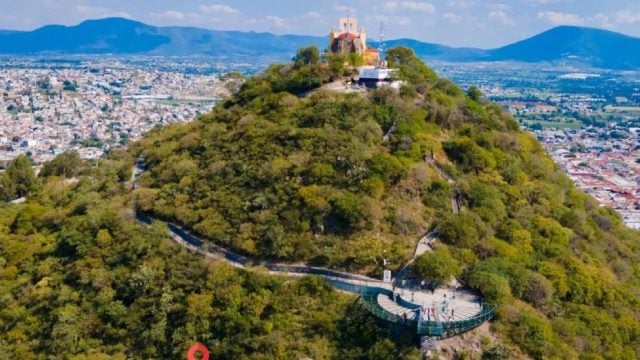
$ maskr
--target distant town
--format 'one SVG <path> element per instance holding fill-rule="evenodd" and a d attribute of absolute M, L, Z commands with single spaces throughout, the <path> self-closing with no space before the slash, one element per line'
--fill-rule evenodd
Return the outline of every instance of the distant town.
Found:
<path fill-rule="evenodd" d="M 640 71 L 621 71 L 586 68 L 574 65 L 511 63 L 447 63 L 437 62 L 431 64 L 437 72 L 446 77 L 450 78 L 464 88 L 474 85 L 478 86 L 490 100 L 498 103 L 511 112 L 523 126 L 536 130 L 547 128 L 562 129 L 577 129 L 590 126 L 605 127 L 613 123 L 626 126 L 635 124 L 640 117 Z"/>
<path fill-rule="evenodd" d="M 617 210 L 629 227 L 640 230 L 640 153 L 639 138 L 640 128 L 631 128 L 626 130 L 588 128 L 581 130 L 554 130 L 550 129 L 535 132 L 538 138 L 544 145 L 548 153 L 554 160 L 580 188 L 588 193 L 598 200 L 600 204 Z M 619 136 L 611 136 L 612 132 Z"/>
<path fill-rule="evenodd" d="M 435 65 L 436 70 L 465 87 L 477 84 L 489 99 L 499 103 L 519 121 L 523 128 L 532 132 L 545 147 L 547 152 L 554 160 L 578 186 L 598 200 L 600 204 L 617 210 L 629 227 L 640 230 L 640 73 L 636 72 L 576 68 L 572 66 L 558 66 L 516 63 L 490 64 L 452 64 L 443 63 Z"/>
<path fill-rule="evenodd" d="M 55 59 L 0 57 L 0 66 L 3 70 L 0 75 L 0 162 L 6 162 L 20 154 L 27 153 L 37 163 L 44 162 L 69 149 L 75 149 L 85 160 L 98 158 L 111 148 L 123 146 L 130 141 L 139 139 L 152 128 L 178 122 L 192 121 L 200 115 L 209 112 L 216 102 L 228 96 L 233 89 L 233 80 L 227 81 L 221 80 L 220 75 L 231 72 L 252 73 L 257 65 L 238 64 L 226 65 L 215 62 L 195 59 L 149 58 L 140 57 L 120 58 L 79 57 L 75 58 Z"/>

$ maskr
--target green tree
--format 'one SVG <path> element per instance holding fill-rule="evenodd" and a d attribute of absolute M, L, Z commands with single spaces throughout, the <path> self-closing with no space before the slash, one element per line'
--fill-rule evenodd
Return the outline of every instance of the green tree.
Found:
<path fill-rule="evenodd" d="M 478 87 L 474 85 L 469 88 L 467 92 L 467 96 L 472 100 L 478 103 L 481 103 L 485 102 L 485 98 L 483 93 L 482 92 Z"/>
<path fill-rule="evenodd" d="M 422 278 L 435 280 L 437 283 L 442 284 L 446 283 L 453 277 L 460 276 L 462 269 L 458 262 L 452 255 L 447 247 L 442 246 L 437 248 L 432 252 L 426 252 L 415 260 L 415 268 L 417 272 Z"/>
<path fill-rule="evenodd" d="M 461 214 L 447 214 L 438 221 L 436 228 L 439 238 L 445 243 L 464 248 L 472 248 L 478 244 L 482 235 L 482 226 L 479 219 L 472 214 L 463 213 Z"/>
<path fill-rule="evenodd" d="M 297 53 L 294 59 L 296 66 L 311 65 L 317 65 L 320 60 L 320 52 L 317 46 L 313 45 L 314 46 L 303 47 L 305 48 L 298 49 Z"/>
<path fill-rule="evenodd" d="M 326 60 L 329 66 L 330 71 L 332 78 L 337 78 L 341 77 L 345 75 L 345 63 L 347 63 L 347 59 L 345 55 L 331 53 L 327 55 Z"/>
<path fill-rule="evenodd" d="M 553 350 L 553 346 L 555 338 L 552 327 L 548 321 L 536 314 L 522 314 L 514 326 L 511 335 L 514 340 L 527 352 L 537 358 L 544 358 L 550 354 Z"/>
<path fill-rule="evenodd" d="M 364 226 L 364 211 L 362 203 L 359 197 L 352 193 L 347 193 L 340 195 L 333 200 L 333 212 L 345 230 L 352 231 Z"/>
<path fill-rule="evenodd" d="M 511 291 L 508 280 L 499 275 L 487 272 L 473 272 L 467 276 L 468 278 L 468 284 L 472 287 L 479 290 L 482 294 L 486 302 L 497 304 L 502 304 L 511 297 Z"/>
<path fill-rule="evenodd" d="M 448 156 L 454 161 L 463 167 L 465 171 L 473 171 L 477 173 L 496 167 L 496 162 L 491 153 L 479 146 L 472 140 L 468 138 L 458 138 L 443 144 L 443 147 Z"/>
<path fill-rule="evenodd" d="M 410 48 L 402 46 L 398 46 L 390 49 L 386 53 L 386 59 L 389 67 L 398 69 L 400 78 L 406 80 L 415 86 L 423 86 L 437 79 L 437 76 L 434 71 L 424 64 L 416 55 L 414 51 Z"/>
<path fill-rule="evenodd" d="M 547 279 L 544 276 L 537 273 L 531 273 L 528 278 L 526 288 L 523 295 L 523 298 L 537 308 L 544 311 L 547 310 L 551 303 L 553 294 L 553 284 Z"/>
<path fill-rule="evenodd" d="M 483 352 L 482 356 L 482 360 L 508 360 L 513 358 L 512 351 L 508 348 L 501 344 L 498 344 L 493 346 L 487 350 Z"/>
<path fill-rule="evenodd" d="M 69 150 L 57 156 L 52 160 L 44 164 L 40 174 L 40 176 L 46 177 L 51 176 L 61 176 L 67 178 L 75 177 L 79 174 L 82 168 L 83 162 L 77 152 L 73 150 Z"/>
<path fill-rule="evenodd" d="M 37 183 L 32 161 L 27 155 L 20 155 L 9 163 L 2 176 L 2 194 L 5 200 L 5 201 L 23 197 L 25 196 L 36 187 Z"/>
<path fill-rule="evenodd" d="M 363 56 L 360 55 L 352 52 L 353 53 L 349 53 L 348 58 L 349 65 L 353 67 L 358 67 L 363 65 L 364 64 L 364 60 Z"/>

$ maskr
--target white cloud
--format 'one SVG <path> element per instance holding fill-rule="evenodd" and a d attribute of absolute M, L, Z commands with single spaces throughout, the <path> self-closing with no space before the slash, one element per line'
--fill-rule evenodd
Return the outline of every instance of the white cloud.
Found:
<path fill-rule="evenodd" d="M 402 8 L 415 11 L 421 11 L 430 13 L 434 13 L 435 11 L 435 6 L 431 3 L 427 2 L 415 1 L 404 1 L 400 3 L 400 4 Z"/>
<path fill-rule="evenodd" d="M 453 24 L 457 24 L 461 22 L 462 20 L 462 16 L 452 13 L 444 13 L 442 16 L 443 19 L 448 22 Z"/>
<path fill-rule="evenodd" d="M 448 6 L 454 8 L 458 8 L 467 9 L 472 6 L 471 5 L 470 1 L 466 0 L 451 0 L 448 2 Z"/>
<path fill-rule="evenodd" d="M 119 17 L 132 19 L 133 17 L 130 13 L 121 11 L 117 11 L 109 14 L 106 16 L 110 16 Z"/>
<path fill-rule="evenodd" d="M 548 22 L 554 25 L 583 25 L 587 22 L 577 14 L 557 12 L 553 11 L 542 11 L 537 13 L 537 19 L 543 19 Z"/>
<path fill-rule="evenodd" d="M 155 19 L 168 20 L 182 20 L 186 18 L 185 14 L 181 12 L 173 10 L 167 10 L 167 11 L 160 13 L 151 13 L 150 16 Z"/>
<path fill-rule="evenodd" d="M 511 6 L 506 4 L 498 3 L 494 4 L 491 4 L 490 7 L 493 10 L 497 10 L 506 11 L 511 9 Z"/>
<path fill-rule="evenodd" d="M 327 21 L 325 17 L 320 13 L 315 11 L 309 11 L 303 15 L 304 20 L 308 20 L 316 22 L 325 22 Z"/>
<path fill-rule="evenodd" d="M 367 20 L 377 23 L 383 22 L 387 27 L 389 23 L 395 26 L 407 26 L 411 24 L 411 19 L 405 16 L 389 15 L 375 15 L 371 16 L 367 16 Z M 432 25 L 427 21 L 422 25 Z"/>
<path fill-rule="evenodd" d="M 488 14 L 489 19 L 497 22 L 503 25 L 510 26 L 514 26 L 516 23 L 507 13 L 501 10 L 493 10 Z"/>
<path fill-rule="evenodd" d="M 353 15 L 357 13 L 357 9 L 348 6 L 342 5 L 334 5 L 333 7 L 334 11 L 335 11 L 341 14 L 345 14 L 349 11 L 351 15 Z"/>
<path fill-rule="evenodd" d="M 106 7 L 95 6 L 75 5 L 75 11 L 79 14 L 86 18 L 89 17 L 99 18 L 108 17 L 122 17 L 129 18 L 133 17 L 129 13 L 120 11 L 114 11 Z"/>
<path fill-rule="evenodd" d="M 389 11 L 393 11 L 397 9 L 398 7 L 398 2 L 396 1 L 389 1 L 384 4 L 384 10 Z"/>
<path fill-rule="evenodd" d="M 105 13 L 110 11 L 110 9 L 103 7 L 98 6 L 94 6 L 76 5 L 75 9 L 78 13 L 83 14 L 90 14 L 92 15 L 96 13 Z"/>
<path fill-rule="evenodd" d="M 400 17 L 396 20 L 398 25 L 403 26 L 407 26 L 411 24 L 411 19 L 407 17 Z"/>
<path fill-rule="evenodd" d="M 640 21 L 640 12 L 638 13 L 633 12 L 628 10 L 624 10 L 619 12 L 615 14 L 615 20 L 617 23 L 626 24 L 632 24 L 639 23 Z"/>
<path fill-rule="evenodd" d="M 272 27 L 280 29 L 285 28 L 287 23 L 285 19 L 281 17 L 272 15 L 264 17 Z"/>
<path fill-rule="evenodd" d="M 401 9 L 414 11 L 418 11 L 430 13 L 434 13 L 436 11 L 435 7 L 432 3 L 428 2 L 416 1 L 387 1 L 384 5 L 384 10 L 391 12 Z"/>
<path fill-rule="evenodd" d="M 614 28 L 617 26 L 611 22 L 611 18 L 609 16 L 602 14 L 596 14 L 591 20 L 593 23 L 601 27 L 606 28 Z"/>
<path fill-rule="evenodd" d="M 221 4 L 210 4 L 208 5 L 201 5 L 199 6 L 199 10 L 204 13 L 211 14 L 235 14 L 239 12 L 237 9 L 227 5 Z"/>
<path fill-rule="evenodd" d="M 557 3 L 566 2 L 569 0 L 522 0 L 522 3 L 528 4 L 539 5 L 545 5 Z"/>

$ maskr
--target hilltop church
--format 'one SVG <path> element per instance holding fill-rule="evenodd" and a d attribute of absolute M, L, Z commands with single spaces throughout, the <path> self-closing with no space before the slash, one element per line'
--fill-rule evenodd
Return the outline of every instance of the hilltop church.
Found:
<path fill-rule="evenodd" d="M 339 29 L 333 28 L 330 33 L 329 40 L 329 49 L 331 53 L 348 55 L 355 54 L 362 58 L 364 65 L 378 65 L 380 53 L 377 49 L 367 47 L 367 34 L 363 28 L 358 29 L 358 20 L 350 16 L 339 19 Z"/>

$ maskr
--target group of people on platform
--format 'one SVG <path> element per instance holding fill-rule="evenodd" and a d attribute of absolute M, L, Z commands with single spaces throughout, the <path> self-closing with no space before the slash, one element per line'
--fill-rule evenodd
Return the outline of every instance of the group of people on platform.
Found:
<path fill-rule="evenodd" d="M 455 310 L 453 307 L 452 300 L 455 300 L 455 294 L 451 300 L 447 300 L 445 293 L 444 298 L 442 302 L 440 303 L 433 302 L 431 307 L 423 306 L 420 309 L 419 317 L 420 321 L 425 321 L 429 322 L 434 321 L 443 321 L 450 322 L 454 321 L 455 317 Z"/>

